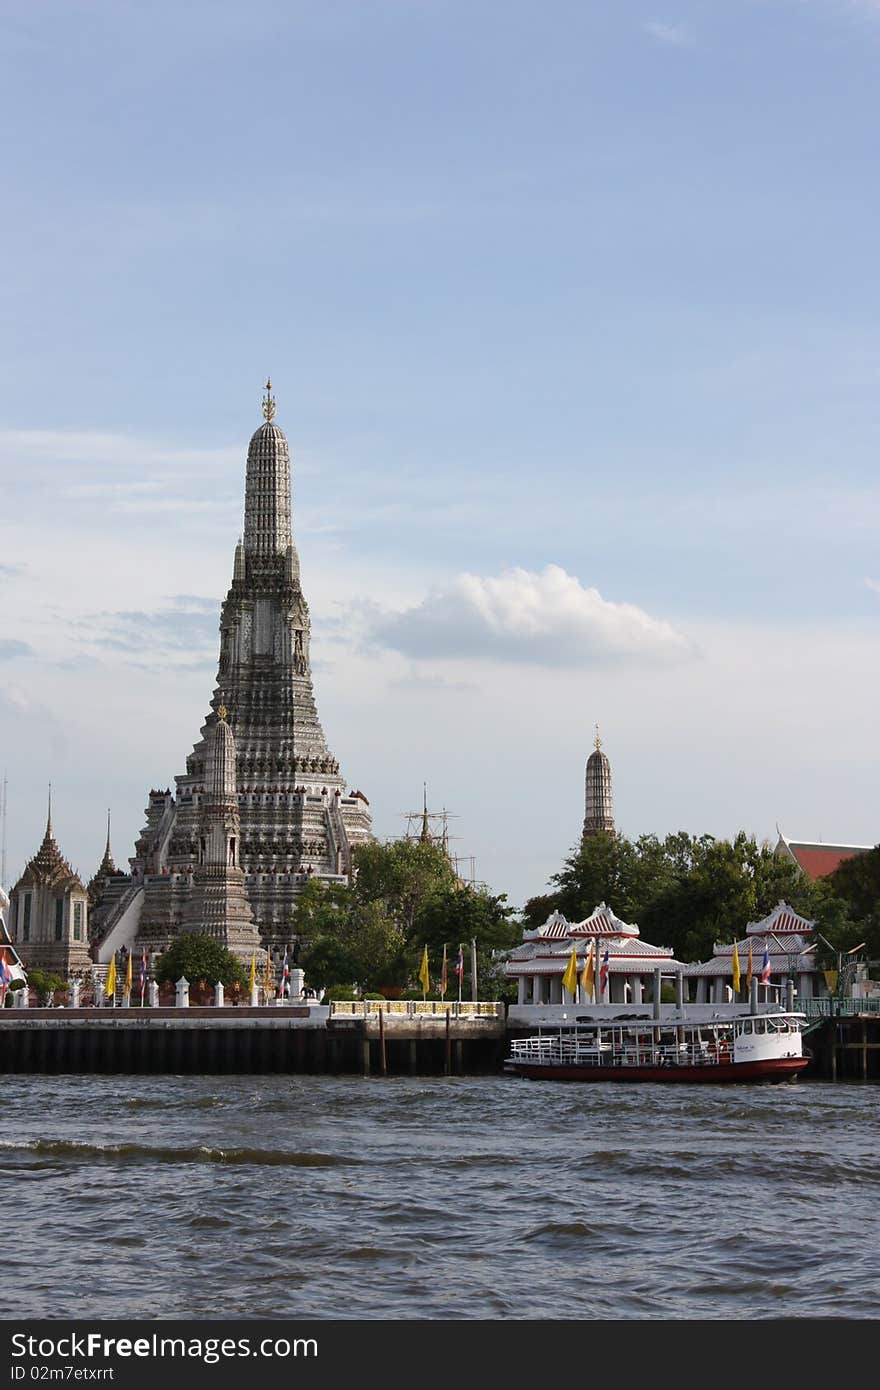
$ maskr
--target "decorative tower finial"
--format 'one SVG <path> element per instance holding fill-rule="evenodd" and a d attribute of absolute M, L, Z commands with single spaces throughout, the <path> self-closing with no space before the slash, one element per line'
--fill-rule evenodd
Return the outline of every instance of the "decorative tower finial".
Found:
<path fill-rule="evenodd" d="M 271 379 L 267 377 L 267 382 L 265 388 L 266 394 L 263 398 L 262 403 L 262 410 L 264 418 L 267 422 L 271 422 L 274 418 L 276 410 L 276 404 L 271 392 Z"/>
<path fill-rule="evenodd" d="M 598 723 L 596 723 L 594 727 L 595 727 L 595 740 L 594 744 L 596 751 L 600 750 L 602 746 L 602 742 L 600 736 Z"/>
<path fill-rule="evenodd" d="M 48 808 L 46 834 L 46 838 L 52 838 L 53 833 L 52 830 L 51 814 L 52 810 L 52 785 L 50 780 L 48 786 Z"/>
<path fill-rule="evenodd" d="M 107 836 L 105 852 L 105 857 L 109 857 L 111 853 L 111 842 L 110 838 L 111 828 L 111 808 L 108 807 L 107 814 Z"/>
<path fill-rule="evenodd" d="M 427 843 L 430 841 L 429 823 L 427 805 L 427 798 L 426 783 L 423 783 L 423 813 L 422 828 L 420 838 L 422 842 Z"/>
<path fill-rule="evenodd" d="M 228 709 L 222 701 L 217 710 L 218 720 L 225 723 L 227 721 Z"/>

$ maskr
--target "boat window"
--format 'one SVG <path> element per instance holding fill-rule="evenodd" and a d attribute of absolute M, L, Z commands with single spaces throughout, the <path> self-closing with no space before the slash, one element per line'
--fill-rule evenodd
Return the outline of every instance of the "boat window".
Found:
<path fill-rule="evenodd" d="M 747 1020 L 741 1024 L 741 1032 L 744 1034 L 751 1034 L 753 1030 L 752 1029 L 752 1024 L 750 1020 Z"/>
<path fill-rule="evenodd" d="M 761 1019 L 754 1020 L 754 1030 L 756 1034 L 760 1034 L 766 1032 L 766 1025 L 765 1020 Z"/>

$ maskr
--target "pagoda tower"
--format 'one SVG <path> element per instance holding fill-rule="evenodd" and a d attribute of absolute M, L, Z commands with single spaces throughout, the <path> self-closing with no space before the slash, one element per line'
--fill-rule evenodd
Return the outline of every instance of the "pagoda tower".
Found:
<path fill-rule="evenodd" d="M 88 949 L 88 899 L 87 890 L 80 877 L 64 857 L 55 839 L 51 817 L 51 792 L 45 833 L 42 843 L 11 891 L 11 924 L 18 953 L 28 969 L 37 967 L 67 978 L 86 973 L 92 964 Z"/>
<path fill-rule="evenodd" d="M 263 403 L 264 422 L 251 437 L 247 456 L 243 537 L 235 548 L 232 582 L 221 609 L 218 675 L 211 707 L 175 790 L 151 790 L 144 825 L 132 859 L 131 891 L 143 884 L 144 900 L 138 911 L 137 939 L 159 950 L 206 913 L 208 869 L 225 868 L 204 858 L 220 820 L 235 843 L 235 864 L 226 863 L 225 898 L 230 947 L 247 937 L 249 954 L 254 921 L 263 947 L 281 949 L 290 939 L 295 898 L 311 876 L 342 883 L 352 874 L 352 848 L 372 835 L 367 798 L 359 791 L 349 794 L 338 763 L 328 748 L 316 708 L 310 664 L 310 622 L 291 525 L 290 456 L 287 439 L 275 420 L 275 404 L 268 381 Z M 233 887 L 240 873 L 252 917 L 247 919 Z M 110 913 L 102 935 L 110 937 L 117 914 Z M 237 805 L 238 833 L 231 833 L 233 799 Z"/>
<path fill-rule="evenodd" d="M 198 865 L 194 874 L 194 891 L 187 904 L 184 919 L 184 930 L 207 934 L 234 952 L 248 959 L 261 944 L 245 888 L 244 874 L 239 863 L 240 839 L 240 820 L 236 780 L 236 750 L 224 705 L 218 709 L 209 751 L 206 795 L 201 804 L 198 831 Z"/>
<path fill-rule="evenodd" d="M 602 744 L 597 724 L 595 732 L 595 743 L 594 750 L 587 759 L 585 774 L 585 817 L 582 835 L 584 839 L 599 833 L 615 834 L 613 811 L 611 769 L 609 759 L 602 749 Z"/>

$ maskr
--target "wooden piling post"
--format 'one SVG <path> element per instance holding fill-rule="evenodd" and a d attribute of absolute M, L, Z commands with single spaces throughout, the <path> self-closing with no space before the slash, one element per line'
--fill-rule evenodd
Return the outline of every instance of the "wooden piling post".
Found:
<path fill-rule="evenodd" d="M 832 1082 L 837 1082 L 837 1057 L 838 1035 L 838 1025 L 832 1012 L 830 1029 L 831 1035 L 831 1078 Z"/>
<path fill-rule="evenodd" d="M 380 1056 L 380 1071 L 382 1076 L 387 1076 L 387 1061 L 385 1031 L 384 1016 L 385 1010 L 380 1004 L 379 1011 L 379 1034 Z"/>
<path fill-rule="evenodd" d="M 451 1076 L 451 1026 L 449 1009 L 445 1010 L 445 1038 L 444 1061 L 444 1076 Z"/>

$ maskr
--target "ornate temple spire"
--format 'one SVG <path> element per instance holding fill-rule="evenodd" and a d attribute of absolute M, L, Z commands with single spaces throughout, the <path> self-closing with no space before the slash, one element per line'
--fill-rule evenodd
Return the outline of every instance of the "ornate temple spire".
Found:
<path fill-rule="evenodd" d="M 228 711 L 222 702 L 217 711 L 217 718 L 209 758 L 208 783 L 207 788 L 210 802 L 219 802 L 229 800 L 235 801 L 237 796 L 236 773 L 236 756 L 234 738 L 227 719 Z"/>
<path fill-rule="evenodd" d="M 108 806 L 107 815 L 107 834 L 105 850 L 103 859 L 97 871 L 98 875 L 106 875 L 116 873 L 116 868 L 111 849 L 111 812 Z"/>
<path fill-rule="evenodd" d="M 613 813 L 612 782 L 610 763 L 602 748 L 602 744 L 597 723 L 595 729 L 594 750 L 587 760 L 585 775 L 585 816 L 583 830 L 584 838 L 600 833 L 613 834 L 615 829 Z"/>
<path fill-rule="evenodd" d="M 51 817 L 51 785 L 50 783 L 47 823 L 43 841 L 37 852 L 29 862 L 16 887 L 40 885 L 52 885 L 60 887 L 72 886 L 85 891 L 79 876 L 62 854 L 54 836 Z"/>
<path fill-rule="evenodd" d="M 264 422 L 253 434 L 248 449 L 245 498 L 244 550 L 247 556 L 260 559 L 286 555 L 291 543 L 290 456 L 286 438 L 279 426 L 274 423 L 275 401 L 271 393 L 271 381 L 267 381 L 266 392 L 262 402 Z"/>

